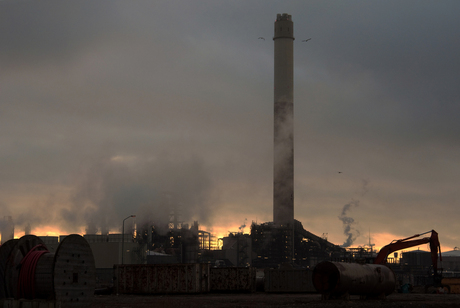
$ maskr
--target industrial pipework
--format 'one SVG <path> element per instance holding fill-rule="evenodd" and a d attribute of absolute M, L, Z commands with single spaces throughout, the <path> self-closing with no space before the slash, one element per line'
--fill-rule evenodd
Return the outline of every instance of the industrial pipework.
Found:
<path fill-rule="evenodd" d="M 80 307 L 87 306 L 94 296 L 95 282 L 95 264 L 91 248 L 85 239 L 79 235 L 74 234 L 67 236 L 62 240 L 55 253 L 50 253 L 40 238 L 33 235 L 26 235 L 18 239 L 10 240 L 0 246 L 0 280 L 2 284 L 0 288 L 0 298 L 29 299 L 42 299 L 54 301 L 62 307 Z"/>
<path fill-rule="evenodd" d="M 396 280 L 395 275 L 391 269 L 384 265 L 349 263 L 324 261 L 316 265 L 313 272 L 313 284 L 316 290 L 322 294 L 323 299 L 327 299 L 349 297 L 349 295 L 359 295 L 363 297 L 378 297 L 382 298 L 394 292 L 396 285 Z"/>

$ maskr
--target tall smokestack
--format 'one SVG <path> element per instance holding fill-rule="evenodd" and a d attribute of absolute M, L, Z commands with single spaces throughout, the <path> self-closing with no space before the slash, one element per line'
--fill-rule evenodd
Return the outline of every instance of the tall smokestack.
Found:
<path fill-rule="evenodd" d="M 294 222 L 294 165 L 293 122 L 293 24 L 291 15 L 285 13 L 283 14 L 278 14 L 275 22 L 274 39 L 274 183 L 273 212 L 273 220 L 275 224 L 284 225 Z"/>

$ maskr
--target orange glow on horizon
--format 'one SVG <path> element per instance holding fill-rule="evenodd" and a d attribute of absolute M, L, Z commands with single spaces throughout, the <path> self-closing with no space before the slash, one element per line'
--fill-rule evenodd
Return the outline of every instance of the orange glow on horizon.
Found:
<path fill-rule="evenodd" d="M 228 233 L 242 232 L 246 234 L 250 234 L 250 226 L 247 226 L 242 230 L 239 229 L 240 225 L 222 226 L 212 226 L 210 227 L 202 225 L 200 227 L 201 230 L 205 230 L 211 233 L 213 237 L 220 238 L 226 237 L 230 234 Z"/>
<path fill-rule="evenodd" d="M 372 251 L 379 252 L 381 248 L 391 243 L 392 241 L 401 239 L 406 237 L 390 233 L 383 232 L 385 233 L 376 233 L 372 234 L 372 239 L 371 243 L 374 244 Z M 200 226 L 200 229 L 205 230 L 209 232 L 217 239 L 229 236 L 229 232 L 243 232 L 239 229 L 239 225 L 232 224 L 228 226 L 212 226 L 210 229 L 206 226 Z M 399 253 L 416 250 L 430 251 L 429 244 L 424 244 L 404 249 L 397 252 Z M 453 250 L 452 247 L 443 246 L 441 241 L 441 252 Z M 250 233 L 250 226 L 248 223 L 245 228 L 243 233 L 248 234 Z M 368 246 L 368 242 L 350 246 L 350 248 L 355 247 L 364 246 Z M 429 236 L 429 234 L 421 236 L 421 238 Z"/>
<path fill-rule="evenodd" d="M 57 236 L 67 234 L 58 228 L 53 226 L 43 226 L 41 227 L 33 228 L 30 233 L 38 236 Z"/>
<path fill-rule="evenodd" d="M 226 225 L 215 225 L 211 226 L 203 225 L 199 225 L 199 229 L 210 232 L 216 241 L 228 236 L 231 233 L 241 232 L 245 234 L 250 234 L 251 223 L 246 223 L 245 229 L 240 229 L 241 225 L 233 223 L 230 223 Z M 32 229 L 31 234 L 38 236 L 55 236 L 66 235 L 74 233 L 84 235 L 85 233 L 85 227 L 81 227 L 80 230 L 64 230 L 55 226 L 40 226 Z M 375 233 L 371 234 L 372 238 L 371 243 L 374 244 L 373 251 L 378 252 L 381 248 L 395 240 L 398 240 L 409 236 L 411 235 L 403 236 L 391 233 L 384 232 L 382 233 Z M 407 251 L 418 250 L 429 251 L 430 249 L 428 244 L 424 244 L 422 245 L 416 246 L 399 251 L 399 253 Z M 362 240 L 364 241 L 357 242 L 349 248 L 356 247 L 368 247 L 368 241 Z M 455 249 L 452 247 L 442 245 L 442 238 L 441 241 L 441 252 L 449 251 Z M 24 231 L 15 233 L 15 238 L 19 238 L 24 235 Z M 429 234 L 421 236 L 424 237 L 429 236 Z M 340 245 L 336 243 L 332 242 L 333 244 Z"/>
<path fill-rule="evenodd" d="M 30 234 L 38 236 L 56 236 L 74 234 L 78 234 L 82 235 L 85 234 L 85 230 L 83 227 L 78 230 L 73 230 L 73 232 L 68 232 L 68 230 L 64 230 L 59 228 L 60 227 L 52 226 L 39 226 L 41 227 L 36 227 L 31 230 Z M 23 230 L 22 232 L 15 232 L 15 238 L 19 238 L 26 234 Z"/>
<path fill-rule="evenodd" d="M 389 244 L 394 240 L 397 240 L 409 237 L 410 235 L 403 237 L 393 234 L 389 233 L 375 233 L 377 234 L 373 234 L 374 242 L 375 243 L 374 250 L 379 251 L 383 247 Z M 398 253 L 409 251 L 417 250 L 430 251 L 429 244 L 423 244 L 421 245 L 420 245 L 408 248 L 398 251 Z M 440 239 L 441 245 L 441 253 L 444 251 L 448 251 L 453 250 L 453 247 L 443 246 L 441 241 Z M 419 239 L 430 236 L 430 234 L 426 234 L 416 239 Z"/>

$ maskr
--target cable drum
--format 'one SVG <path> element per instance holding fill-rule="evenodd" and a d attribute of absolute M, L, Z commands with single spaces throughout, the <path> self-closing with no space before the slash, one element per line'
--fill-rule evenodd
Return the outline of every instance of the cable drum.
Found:
<path fill-rule="evenodd" d="M 19 299 L 20 297 L 18 291 L 19 277 L 22 266 L 21 262 L 24 258 L 32 249 L 38 245 L 42 245 L 45 247 L 44 243 L 39 237 L 32 235 L 26 235 L 21 237 L 12 250 L 10 255 L 7 260 L 5 270 L 5 284 L 6 292 L 5 296 L 8 298 L 12 298 Z"/>
<path fill-rule="evenodd" d="M 54 295 L 53 271 L 54 269 L 54 253 L 47 253 L 42 255 L 37 264 L 35 270 L 35 298 L 47 299 L 48 300 L 53 300 L 55 296 Z"/>
<path fill-rule="evenodd" d="M 82 307 L 88 305 L 94 296 L 95 282 L 95 263 L 91 248 L 85 239 L 79 235 L 68 235 L 61 243 L 57 249 L 54 260 L 54 276 L 53 274 L 54 283 L 55 299 L 60 302 L 64 307 Z"/>
<path fill-rule="evenodd" d="M 39 244 L 31 249 L 23 258 L 20 263 L 20 269 L 19 273 L 17 293 L 19 294 L 19 298 L 23 298 L 30 299 L 36 298 L 35 286 L 36 286 L 35 276 L 36 272 L 36 267 L 39 259 L 45 254 L 50 253 L 43 244 Z"/>
<path fill-rule="evenodd" d="M 0 246 L 0 299 L 3 298 L 7 298 L 6 294 L 7 290 L 5 280 L 6 270 L 6 266 L 9 258 L 13 249 L 16 245 L 19 240 L 17 239 L 12 239 L 7 241 Z"/>
<path fill-rule="evenodd" d="M 27 235 L 16 241 L 8 244 L 9 241 L 0 247 L 0 278 L 4 287 L 0 298 L 16 298 L 55 300 L 62 307 L 83 307 L 89 305 L 94 295 L 95 283 L 95 263 L 91 248 L 87 242 L 82 236 L 74 234 L 65 237 L 58 247 L 55 254 L 49 252 L 43 242 L 37 236 Z"/>

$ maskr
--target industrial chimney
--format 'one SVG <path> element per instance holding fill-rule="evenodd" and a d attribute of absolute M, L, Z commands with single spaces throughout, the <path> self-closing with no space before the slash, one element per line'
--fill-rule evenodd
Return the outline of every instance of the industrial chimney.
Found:
<path fill-rule="evenodd" d="M 293 26 L 291 15 L 285 13 L 283 14 L 278 14 L 275 22 L 274 37 L 274 143 L 274 159 L 273 212 L 273 220 L 275 224 L 282 225 L 290 224 L 294 223 L 294 150 L 293 135 L 294 131 L 293 124 Z"/>

